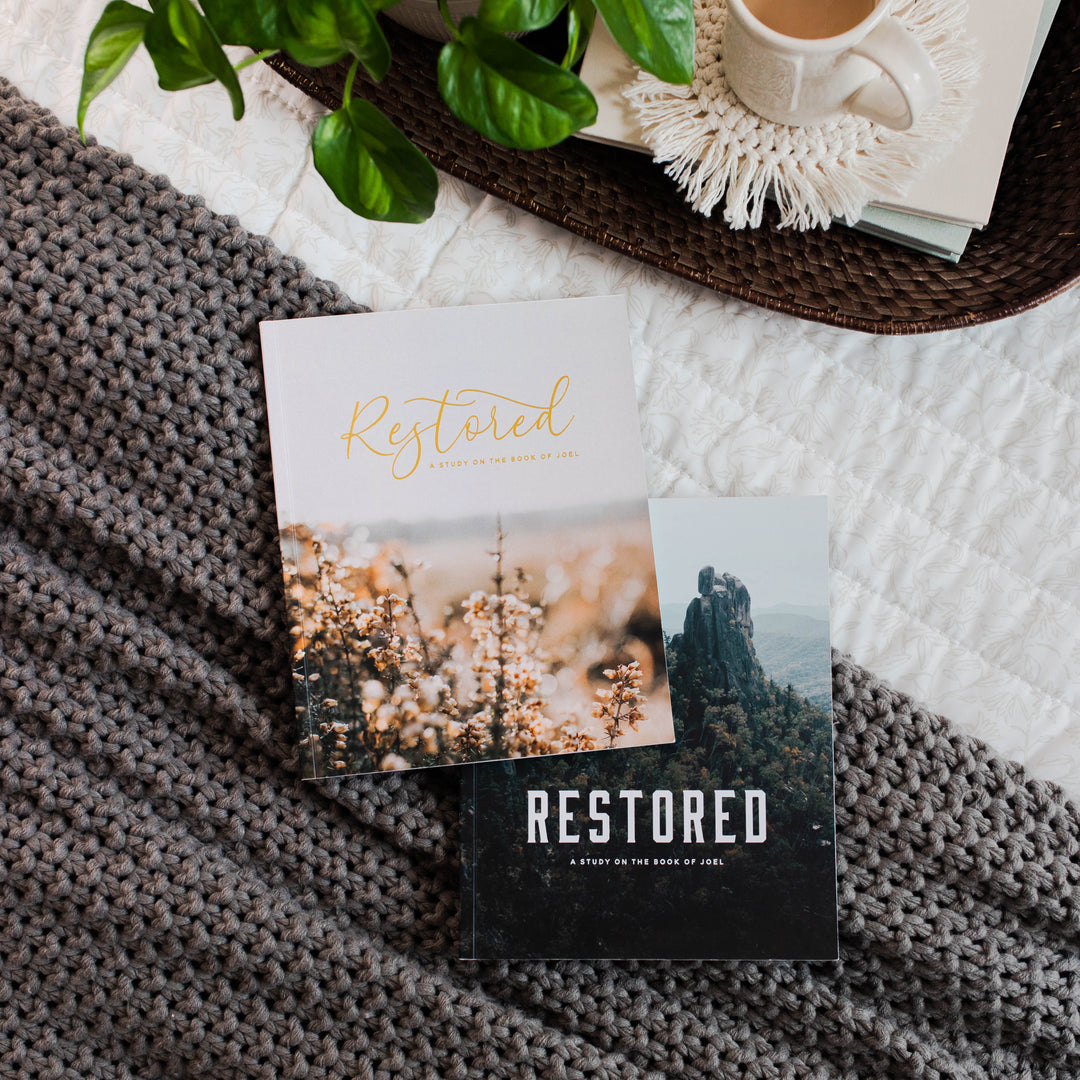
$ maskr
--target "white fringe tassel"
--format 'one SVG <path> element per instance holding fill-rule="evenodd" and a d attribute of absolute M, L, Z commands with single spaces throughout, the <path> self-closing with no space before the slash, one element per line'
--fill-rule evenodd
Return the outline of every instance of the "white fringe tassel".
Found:
<path fill-rule="evenodd" d="M 980 72 L 980 59 L 965 29 L 967 0 L 906 0 L 894 6 L 894 14 L 913 31 L 930 53 L 943 84 L 943 99 L 907 132 L 896 132 L 857 117 L 814 128 L 795 128 L 770 123 L 747 110 L 726 87 L 705 86 L 696 77 L 693 86 L 673 86 L 643 72 L 622 92 L 638 116 L 644 141 L 682 190 L 694 210 L 708 216 L 723 199 L 725 222 L 734 229 L 760 226 L 767 193 L 772 193 L 781 213 L 781 226 L 803 230 L 815 227 L 828 228 L 833 219 L 856 222 L 868 202 L 881 197 L 902 197 L 920 170 L 946 153 L 966 127 L 975 106 L 971 96 Z M 793 155 L 760 148 L 775 141 L 798 144 L 801 152 Z M 761 139 L 762 128 L 772 128 L 777 140 Z M 700 56 L 702 28 L 711 22 L 698 18 Z"/>

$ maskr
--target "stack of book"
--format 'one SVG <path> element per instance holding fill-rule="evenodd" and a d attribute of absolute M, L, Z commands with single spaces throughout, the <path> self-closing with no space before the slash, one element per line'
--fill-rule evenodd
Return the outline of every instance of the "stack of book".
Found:
<path fill-rule="evenodd" d="M 472 958 L 836 959 L 838 955 L 829 625 L 827 508 L 823 497 L 647 499 L 625 298 L 617 296 L 262 322 L 261 331 L 301 767 L 306 778 L 446 766 L 460 768 L 463 801 L 461 956 Z"/>
<path fill-rule="evenodd" d="M 1013 123 L 1059 4 L 1059 0 L 981 0 L 970 5 L 967 24 L 982 63 L 975 110 L 965 133 L 947 155 L 923 169 L 903 198 L 869 203 L 854 228 L 957 263 L 974 230 L 982 229 L 989 220 Z M 636 70 L 599 22 L 583 61 L 581 75 L 598 100 L 598 120 L 581 135 L 606 143 L 647 151 L 635 115 L 620 93 L 635 77 Z"/>

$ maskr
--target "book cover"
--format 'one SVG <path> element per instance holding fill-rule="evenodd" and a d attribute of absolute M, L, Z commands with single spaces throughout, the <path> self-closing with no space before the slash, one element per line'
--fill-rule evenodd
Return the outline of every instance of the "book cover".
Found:
<path fill-rule="evenodd" d="M 669 742 L 673 739 L 625 300 L 621 296 L 263 322 L 260 327 L 303 774 L 307 778 Z"/>
<path fill-rule="evenodd" d="M 1045 39 L 1037 33 L 1044 13 L 1055 0 L 986 0 L 968 5 L 966 25 L 975 42 L 981 61 L 982 73 L 974 92 L 977 106 L 969 126 L 955 146 L 939 161 L 930 163 L 921 171 L 902 198 L 880 200 L 880 205 L 981 229 L 989 222 L 1013 125 L 1023 97 L 1029 71 Z"/>
<path fill-rule="evenodd" d="M 653 499 L 651 509 L 676 743 L 593 755 L 477 765 L 463 770 L 461 955 L 466 958 L 667 959 L 834 959 L 838 956 L 827 554 L 827 512 L 824 498 Z"/>

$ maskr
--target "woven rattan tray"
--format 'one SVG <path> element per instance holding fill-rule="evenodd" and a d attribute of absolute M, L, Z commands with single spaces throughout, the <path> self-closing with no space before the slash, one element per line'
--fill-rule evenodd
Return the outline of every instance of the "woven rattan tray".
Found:
<path fill-rule="evenodd" d="M 693 213 L 663 171 L 645 156 L 573 138 L 549 151 L 522 153 L 486 141 L 452 117 L 439 98 L 434 77 L 438 45 L 388 23 L 395 64 L 381 85 L 357 84 L 357 92 L 371 99 L 426 152 L 438 168 L 593 241 L 669 272 L 768 309 L 844 327 L 883 334 L 930 332 L 994 320 L 1026 310 L 1057 294 L 1080 277 L 1080 0 L 1063 0 L 1015 125 L 990 224 L 974 234 L 959 264 L 954 265 L 842 227 L 801 233 L 777 229 L 770 218 L 759 230 L 730 231 L 721 221 Z M 284 78 L 331 108 L 340 104 L 345 67 L 310 70 L 281 57 L 269 61 Z"/>

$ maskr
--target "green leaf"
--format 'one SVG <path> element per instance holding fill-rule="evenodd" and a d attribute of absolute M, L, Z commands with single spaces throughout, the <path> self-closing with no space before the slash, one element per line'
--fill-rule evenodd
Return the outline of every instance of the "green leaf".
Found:
<path fill-rule="evenodd" d="M 570 0 L 568 11 L 568 47 L 562 66 L 572 68 L 582 59 L 594 26 L 596 10 L 593 0 Z"/>
<path fill-rule="evenodd" d="M 641 67 L 664 82 L 688 84 L 693 80 L 695 34 L 693 0 L 595 0 L 596 6 L 613 37 L 627 55 Z"/>
<path fill-rule="evenodd" d="M 348 49 L 344 46 L 336 29 L 336 20 L 325 4 L 308 5 L 304 0 L 287 0 L 286 5 L 290 23 L 290 31 L 283 45 L 292 57 L 300 63 L 310 67 L 321 67 L 343 60 L 348 54 Z"/>
<path fill-rule="evenodd" d="M 244 114 L 244 101 L 237 75 L 210 24 L 189 0 L 158 0 L 146 29 L 145 42 L 158 74 L 159 84 L 163 89 L 173 91 L 206 84 L 218 79 L 229 93 L 234 120 L 239 120 Z"/>
<path fill-rule="evenodd" d="M 173 33 L 168 16 L 169 3 L 158 4 L 146 28 L 145 42 L 158 74 L 159 85 L 165 90 L 177 90 L 205 84 L 214 81 L 214 76 L 203 64 L 177 41 Z"/>
<path fill-rule="evenodd" d="M 222 43 L 247 46 L 255 51 L 283 47 L 292 27 L 288 17 L 286 0 L 201 0 L 201 7 Z"/>
<path fill-rule="evenodd" d="M 241 120 L 245 107 L 242 92 L 236 72 L 208 21 L 189 0 L 169 0 L 168 17 L 176 40 L 202 62 L 210 73 L 224 86 L 231 100 L 234 120 Z"/>
<path fill-rule="evenodd" d="M 334 62 L 350 54 L 359 58 L 374 81 L 380 81 L 389 69 L 391 58 L 389 45 L 372 9 L 364 0 L 288 0 L 288 10 L 295 36 L 286 43 L 287 49 L 297 60 L 310 66 L 322 66 L 297 54 L 296 47 L 310 55 L 334 58 L 321 63 Z"/>
<path fill-rule="evenodd" d="M 105 8 L 90 35 L 85 53 L 83 76 L 77 112 L 77 120 L 80 136 L 85 137 L 83 133 L 84 120 L 89 103 L 116 78 L 143 40 L 150 13 L 122 0 L 112 0 Z"/>
<path fill-rule="evenodd" d="M 375 220 L 417 223 L 425 220 L 433 213 L 438 187 L 437 173 L 428 160 L 403 134 L 370 103 L 361 99 L 356 99 L 319 121 L 312 138 L 314 164 L 338 199 L 348 208 L 361 216 Z"/>
<path fill-rule="evenodd" d="M 482 0 L 477 15 L 480 22 L 489 29 L 500 32 L 514 32 L 535 30 L 548 26 L 555 18 L 566 4 L 567 0 Z"/>
<path fill-rule="evenodd" d="M 591 92 L 575 74 L 537 55 L 519 43 L 486 29 L 475 17 L 465 17 L 459 27 L 460 39 L 444 46 L 438 60 L 439 91 L 454 114 L 482 134 L 503 145 L 524 149 L 537 149 L 553 145 L 574 132 L 595 122 L 597 105 Z"/>

